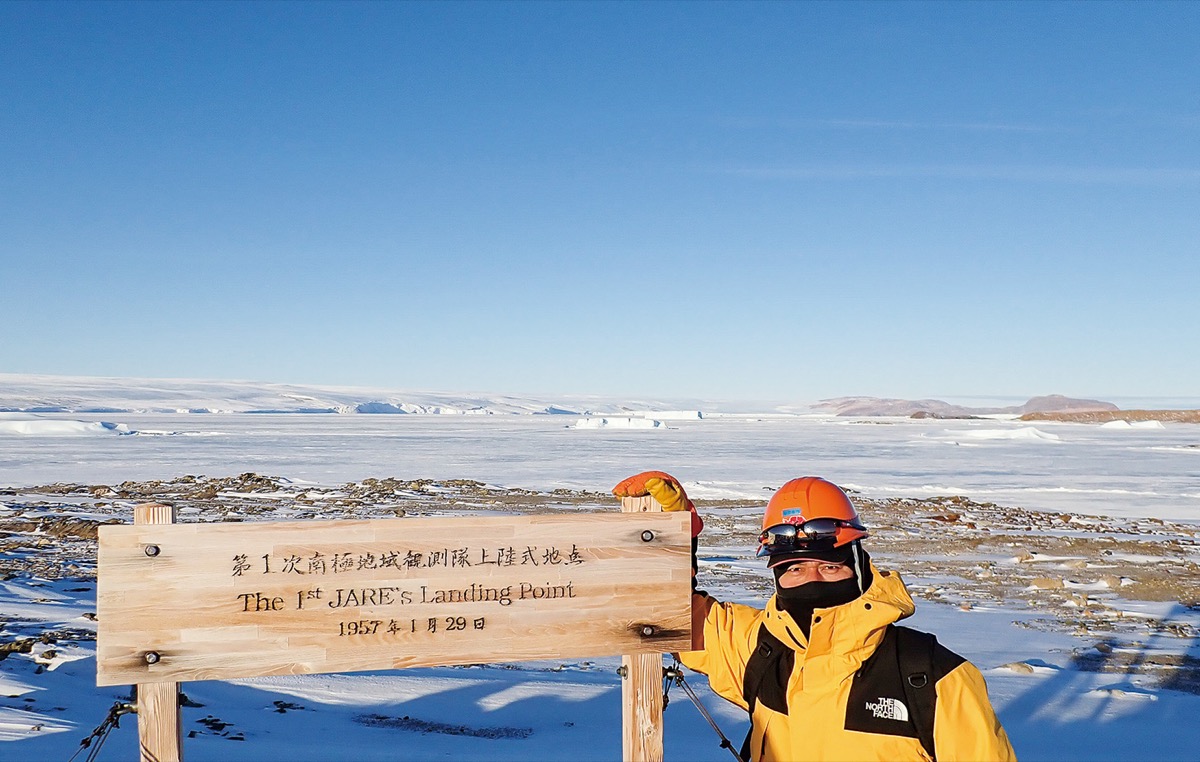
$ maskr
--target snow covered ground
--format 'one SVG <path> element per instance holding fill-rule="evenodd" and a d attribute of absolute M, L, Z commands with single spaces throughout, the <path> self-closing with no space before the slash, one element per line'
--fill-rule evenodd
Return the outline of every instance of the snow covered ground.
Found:
<path fill-rule="evenodd" d="M 0 482 L 11 485 L 71 481 L 106 483 L 194 474 L 223 475 L 252 471 L 327 484 L 383 476 L 474 479 L 494 484 L 539 489 L 568 488 L 606 491 L 619 476 L 653 465 L 678 472 L 695 498 L 757 499 L 797 474 L 820 473 L 866 495 L 903 496 L 959 495 L 1033 509 L 1113 515 L 1152 516 L 1200 522 L 1200 427 L 1179 424 L 1155 428 L 1016 421 L 757 415 L 666 421 L 650 416 L 610 419 L 639 421 L 640 426 L 577 426 L 576 416 L 312 415 L 44 414 L 0 413 Z"/>
<path fill-rule="evenodd" d="M 741 542 L 729 542 L 721 527 L 748 525 L 770 489 L 797 475 L 819 473 L 871 499 L 952 496 L 1028 510 L 1027 535 L 1050 538 L 1083 531 L 1089 520 L 1062 523 L 1066 513 L 1105 517 L 1109 526 L 1152 541 L 1146 518 L 1174 521 L 1172 555 L 1126 553 L 1127 564 L 1174 564 L 1178 575 L 1194 576 L 1198 558 L 1190 524 L 1200 528 L 1200 428 L 1184 425 L 1114 427 L 993 420 L 842 419 L 818 416 L 665 416 L 658 427 L 575 426 L 580 416 L 411 416 L 83 414 L 75 412 L 0 416 L 0 519 L 58 513 L 87 519 L 94 499 L 46 489 L 57 483 L 116 486 L 125 481 L 258 473 L 286 479 L 296 489 L 379 478 L 469 479 L 522 490 L 604 492 L 623 476 L 650 467 L 677 474 L 704 511 L 710 501 L 713 533 L 702 553 L 701 581 L 716 577 L 722 597 L 760 601 L 764 574 Z M 912 625 L 929 630 L 983 668 L 994 701 L 1022 759 L 1192 759 L 1200 746 L 1197 600 L 1125 600 L 1093 580 L 1060 578 L 1059 588 L 966 605 L 955 598 L 962 580 L 930 572 L 925 557 L 887 559 L 924 592 Z M 620 700 L 615 658 L 185 684 L 185 748 L 188 759 L 473 759 L 608 760 L 620 757 Z M 34 640 L 0 661 L 0 759 L 67 759 L 126 690 L 95 687 L 95 667 L 86 633 L 94 632 L 94 559 L 79 558 L 76 572 L 58 579 L 38 573 L 35 561 L 64 540 L 39 529 L 0 549 L 0 557 L 30 559 L 27 568 L 9 572 L 0 583 L 0 644 Z M 667 759 L 729 759 L 704 721 L 676 687 L 665 715 Z M 1127 636 L 1100 644 L 1092 632 L 1045 626 L 1045 614 L 1029 602 L 1052 594 L 1104 600 L 1104 617 Z M 729 736 L 739 743 L 746 724 L 743 713 L 708 693 L 702 676 L 689 677 Z M 135 755 L 134 719 L 126 716 L 99 758 L 128 759 Z M 1062 570 L 1099 566 L 1099 560 L 1043 557 L 1026 560 Z M 981 558 L 981 577 L 1013 559 Z M 134 502 L 113 495 L 106 510 L 123 511 Z M 956 539 L 979 533 L 958 520 Z"/>

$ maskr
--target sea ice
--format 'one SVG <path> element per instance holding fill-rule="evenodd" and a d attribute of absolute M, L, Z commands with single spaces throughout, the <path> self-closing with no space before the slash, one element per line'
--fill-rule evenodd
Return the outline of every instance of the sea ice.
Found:
<path fill-rule="evenodd" d="M 666 428 L 660 420 L 636 417 L 623 417 L 615 418 L 605 417 L 603 418 L 582 418 L 576 421 L 574 428 L 581 429 L 599 429 L 603 428 L 624 429 L 645 429 Z"/>

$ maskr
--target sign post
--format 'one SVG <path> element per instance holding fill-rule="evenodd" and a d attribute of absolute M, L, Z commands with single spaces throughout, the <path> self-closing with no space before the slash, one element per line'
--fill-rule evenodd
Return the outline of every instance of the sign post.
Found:
<path fill-rule="evenodd" d="M 180 688 L 178 682 L 148 682 L 137 684 L 136 703 L 138 716 L 139 752 L 141 762 L 182 762 L 182 728 L 180 702 Z M 134 525 L 149 525 L 172 524 L 176 521 L 175 507 L 158 504 L 141 504 L 134 507 Z M 148 546 L 143 552 L 148 554 L 153 552 Z"/>
<path fill-rule="evenodd" d="M 664 753 L 663 740 L 663 672 L 661 652 L 622 655 L 622 757 L 625 762 L 662 762 Z M 651 497 L 647 496 L 622 498 L 621 511 L 625 513 L 662 513 L 662 506 Z"/>

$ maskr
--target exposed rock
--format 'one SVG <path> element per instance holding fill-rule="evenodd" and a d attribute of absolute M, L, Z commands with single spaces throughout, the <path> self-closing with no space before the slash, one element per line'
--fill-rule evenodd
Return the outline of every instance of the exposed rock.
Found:
<path fill-rule="evenodd" d="M 1118 407 L 1112 403 L 1087 399 L 1077 399 L 1059 395 L 1046 395 L 1032 398 L 1020 406 L 981 408 L 961 406 L 934 399 L 909 400 L 905 399 L 867 397 L 846 397 L 823 400 L 811 407 L 817 410 L 830 410 L 840 416 L 906 416 L 916 418 L 954 419 L 972 419 L 980 416 L 997 414 L 1018 415 L 1037 413 L 1075 413 L 1101 411 L 1117 411 Z"/>
<path fill-rule="evenodd" d="M 1065 585 L 1064 581 L 1060 578 L 1044 577 L 1040 577 L 1032 579 L 1030 584 L 1039 589 L 1063 589 Z"/>
<path fill-rule="evenodd" d="M 21 653 L 26 654 L 31 652 L 35 641 L 32 639 L 23 639 L 0 644 L 0 661 L 4 661 L 11 653 Z"/>
<path fill-rule="evenodd" d="M 1103 410 L 1060 412 L 1032 412 L 1021 416 L 1021 421 L 1051 421 L 1089 423 L 1107 423 L 1113 421 L 1139 422 L 1156 421 L 1167 423 L 1200 423 L 1200 409 L 1189 409 L 1187 410 Z"/>

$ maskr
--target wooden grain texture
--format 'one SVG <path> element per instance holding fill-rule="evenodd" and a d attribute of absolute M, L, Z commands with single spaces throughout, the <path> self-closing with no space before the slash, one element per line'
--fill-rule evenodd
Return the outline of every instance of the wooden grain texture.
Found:
<path fill-rule="evenodd" d="M 605 514 L 332 521 L 106 526 L 99 530 L 97 684 L 103 685 L 345 671 L 686 650 L 690 641 L 690 534 L 687 514 Z M 149 651 L 157 655 L 157 663 L 146 663 Z"/>
<path fill-rule="evenodd" d="M 662 653 L 626 653 L 622 658 L 622 755 L 624 762 L 662 762 L 664 756 L 663 705 L 663 674 Z M 622 498 L 621 512 L 654 515 L 671 515 L 662 513 L 662 506 L 650 496 Z M 688 540 L 688 572 L 690 581 L 690 517 L 683 511 L 682 516 L 688 520 L 689 531 Z M 690 584 L 689 580 L 689 627 L 691 618 L 690 607 Z"/>
<path fill-rule="evenodd" d="M 139 754 L 141 762 L 180 762 L 182 758 L 182 721 L 180 703 L 180 691 L 178 682 L 157 682 L 137 684 L 137 699 Z M 140 526 L 173 524 L 176 519 L 175 509 L 171 506 L 156 504 L 142 504 L 134 507 L 134 523 Z"/>
<path fill-rule="evenodd" d="M 623 657 L 624 676 L 622 682 L 622 758 L 628 762 L 661 762 L 664 756 L 663 703 L 663 665 L 661 653 L 627 655 Z"/>

